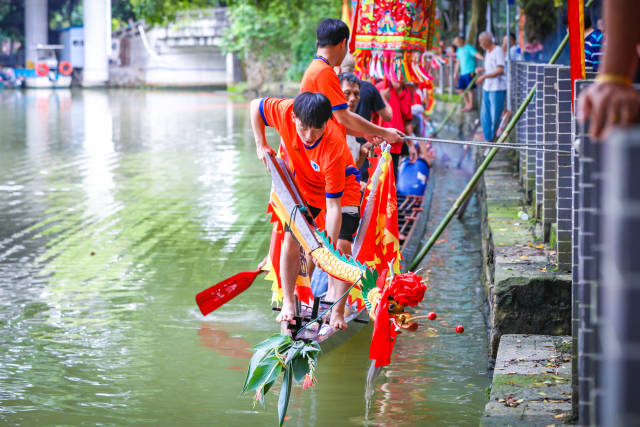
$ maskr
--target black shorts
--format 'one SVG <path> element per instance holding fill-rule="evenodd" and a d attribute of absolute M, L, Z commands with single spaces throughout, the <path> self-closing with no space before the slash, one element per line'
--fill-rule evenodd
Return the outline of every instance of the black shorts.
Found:
<path fill-rule="evenodd" d="M 356 233 L 360 221 L 359 208 L 358 210 L 358 214 L 347 213 L 343 212 L 342 217 L 341 227 L 339 233 L 339 239 L 346 240 L 353 243 L 355 233 Z M 314 219 L 318 216 L 321 211 L 321 209 L 309 205 L 308 207 L 311 214 Z"/>

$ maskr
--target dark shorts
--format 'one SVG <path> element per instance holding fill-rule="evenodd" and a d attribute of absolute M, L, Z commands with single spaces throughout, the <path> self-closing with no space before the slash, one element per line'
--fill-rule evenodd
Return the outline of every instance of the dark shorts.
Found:
<path fill-rule="evenodd" d="M 460 90 L 465 90 L 475 75 L 475 73 L 468 73 L 470 74 L 461 75 L 458 80 L 457 89 Z M 476 87 L 475 82 L 474 85 L 470 88 L 473 89 Z"/>
<path fill-rule="evenodd" d="M 359 224 L 360 218 L 359 213 L 357 214 L 346 213 L 342 212 L 342 222 L 341 227 L 339 233 L 339 239 L 346 240 L 352 243 Z M 314 219 L 318 216 L 321 211 L 320 209 L 312 206 L 308 206 L 311 214 Z"/>

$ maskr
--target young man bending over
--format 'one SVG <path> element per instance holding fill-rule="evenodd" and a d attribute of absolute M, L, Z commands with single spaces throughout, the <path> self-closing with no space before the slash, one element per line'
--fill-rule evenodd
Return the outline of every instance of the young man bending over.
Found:
<path fill-rule="evenodd" d="M 345 142 L 343 130 L 333 121 L 331 103 L 327 97 L 319 93 L 303 92 L 293 100 L 272 98 L 256 99 L 250 103 L 250 116 L 259 159 L 265 162 L 265 156 L 273 151 L 265 140 L 265 126 L 272 126 L 277 130 L 282 140 L 280 147 L 282 156 L 291 171 L 295 171 L 294 179 L 314 219 L 326 207 L 325 228 L 332 241 L 345 253 L 350 254 L 353 237 L 359 222 L 360 188 L 353 159 Z M 283 292 L 283 307 L 276 320 L 282 322 L 290 322 L 295 315 L 294 296 L 296 279 L 300 270 L 300 247 L 291 234 L 287 232 L 281 249 L 280 270 Z M 347 326 L 344 320 L 345 298 L 332 309 L 330 325 L 335 328 L 344 330 Z M 330 278 L 327 300 L 336 300 L 345 292 L 349 285 Z"/>

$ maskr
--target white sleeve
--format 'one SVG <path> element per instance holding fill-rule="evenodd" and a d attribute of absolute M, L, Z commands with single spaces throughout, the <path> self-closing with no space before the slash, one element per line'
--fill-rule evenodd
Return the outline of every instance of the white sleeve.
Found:
<path fill-rule="evenodd" d="M 505 65 L 505 63 L 504 52 L 503 52 L 501 47 L 500 46 L 496 46 L 496 48 L 497 52 L 495 57 L 496 67 L 497 69 L 497 66 L 501 66 L 504 67 Z"/>

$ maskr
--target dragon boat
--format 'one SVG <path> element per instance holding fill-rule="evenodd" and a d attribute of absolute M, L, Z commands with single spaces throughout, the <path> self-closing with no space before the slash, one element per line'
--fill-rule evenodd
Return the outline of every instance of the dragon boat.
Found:
<path fill-rule="evenodd" d="M 352 284 L 365 276 L 369 270 L 367 266 L 355 260 L 368 227 L 376 225 L 367 220 L 369 213 L 365 206 L 362 218 L 353 247 L 354 256 L 348 257 L 336 250 L 326 233 L 318 230 L 310 216 L 304 214 L 304 202 L 284 161 L 274 156 L 268 156 L 267 165 L 273 181 L 271 202 L 275 207 L 274 211 L 278 216 L 280 221 L 289 228 L 306 253 L 310 253 L 317 266 L 329 275 Z M 371 321 L 367 299 L 362 285 L 358 291 L 362 293 L 364 304 L 348 301 L 344 320 L 348 325 L 347 330 L 336 330 L 328 324 L 329 310 L 334 302 L 313 296 L 303 303 L 296 295 L 294 323 L 282 328 L 281 333 L 290 335 L 293 339 L 317 343 L 324 353 L 341 345 L 364 328 Z M 412 259 L 419 247 L 426 226 L 433 187 L 431 182 L 423 195 L 397 195 L 398 228 L 400 232 L 400 250 L 403 259 Z M 379 162 L 372 176 L 370 185 L 375 187 L 380 178 L 383 162 Z M 375 286 L 376 277 L 369 277 L 369 288 Z M 275 311 L 279 311 L 281 307 L 271 307 Z"/>

